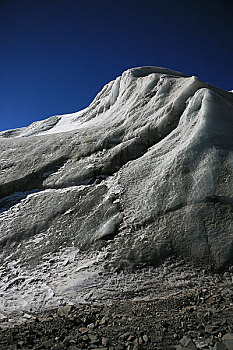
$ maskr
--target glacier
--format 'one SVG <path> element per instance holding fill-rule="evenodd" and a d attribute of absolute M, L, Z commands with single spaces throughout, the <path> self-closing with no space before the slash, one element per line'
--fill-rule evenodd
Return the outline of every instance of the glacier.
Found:
<path fill-rule="evenodd" d="M 46 304 L 59 303 L 65 295 L 75 296 L 90 284 L 97 283 L 104 271 L 114 271 L 131 270 L 140 265 L 156 267 L 163 266 L 171 257 L 176 256 L 196 266 L 209 266 L 217 272 L 232 264 L 233 258 L 233 175 L 233 96 L 231 92 L 225 91 L 206 83 L 195 77 L 168 69 L 156 67 L 140 67 L 127 70 L 119 77 L 105 85 L 88 107 L 76 113 L 54 116 L 22 128 L 0 132 L 0 272 L 2 280 L 0 288 L 4 300 L 0 301 L 0 312 L 11 310 L 16 302 L 20 310 L 35 307 L 37 299 L 33 281 L 44 296 Z M 54 281 L 53 276 L 57 276 L 58 283 Z"/>

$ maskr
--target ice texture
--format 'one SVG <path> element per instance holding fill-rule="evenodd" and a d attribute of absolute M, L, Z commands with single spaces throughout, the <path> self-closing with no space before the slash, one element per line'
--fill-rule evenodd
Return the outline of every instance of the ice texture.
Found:
<path fill-rule="evenodd" d="M 0 253 L 2 281 L 0 286 L 4 292 L 5 307 L 11 307 L 13 289 L 18 296 L 17 285 L 23 285 L 29 293 L 19 297 L 19 307 L 28 310 L 22 305 L 31 305 L 36 299 L 31 283 L 36 284 L 48 303 L 58 302 L 63 292 L 77 289 L 84 284 L 98 280 L 95 269 L 88 268 L 90 261 L 100 269 L 131 269 L 141 264 L 157 266 L 173 255 L 190 259 L 194 264 L 209 265 L 218 270 L 232 263 L 233 257 L 233 175 L 233 94 L 203 82 L 194 76 L 190 77 L 178 72 L 159 67 L 138 67 L 126 71 L 119 77 L 105 85 L 88 107 L 76 113 L 51 117 L 43 121 L 36 122 L 27 127 L 0 132 Z M 71 263 L 73 272 L 64 276 L 65 267 Z M 82 259 L 83 254 L 93 254 L 93 258 Z M 49 272 L 58 278 L 57 287 Z M 86 272 L 81 276 L 82 266 Z"/>

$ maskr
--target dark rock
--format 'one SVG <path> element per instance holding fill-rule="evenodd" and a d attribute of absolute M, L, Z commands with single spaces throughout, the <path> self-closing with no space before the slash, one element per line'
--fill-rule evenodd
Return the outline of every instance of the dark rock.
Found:
<path fill-rule="evenodd" d="M 85 334 L 88 333 L 89 330 L 87 329 L 89 328 L 83 327 L 79 328 L 78 330 L 81 334 Z"/>
<path fill-rule="evenodd" d="M 184 336 L 180 341 L 181 346 L 182 346 L 187 349 L 193 350 L 197 350 L 197 348 L 195 344 L 192 339 L 191 339 L 186 336 Z"/>
<path fill-rule="evenodd" d="M 216 350 L 227 350 L 226 346 L 222 343 L 220 342 L 216 342 L 213 349 Z"/>
<path fill-rule="evenodd" d="M 109 339 L 105 337 L 103 337 L 102 340 L 102 344 L 103 346 L 107 346 L 109 343 Z"/>
<path fill-rule="evenodd" d="M 58 315 L 62 317 L 64 316 L 68 316 L 72 308 L 72 305 L 65 305 L 65 306 L 58 308 L 57 313 Z"/>
<path fill-rule="evenodd" d="M 105 315 L 99 322 L 100 326 L 101 325 L 107 324 L 106 323 L 108 319 Z"/>
<path fill-rule="evenodd" d="M 222 339 L 224 344 L 228 350 L 233 350 L 233 333 L 228 333 L 226 334 L 222 337 Z"/>
<path fill-rule="evenodd" d="M 120 338 L 124 339 L 128 339 L 130 337 L 131 333 L 130 332 L 127 332 L 123 333 L 121 336 L 120 334 Z"/>
<path fill-rule="evenodd" d="M 115 350 L 124 350 L 124 347 L 122 345 L 118 344 L 115 346 Z"/>
<path fill-rule="evenodd" d="M 96 344 L 100 342 L 100 341 L 97 335 L 95 334 L 89 334 L 88 336 L 92 344 Z"/>

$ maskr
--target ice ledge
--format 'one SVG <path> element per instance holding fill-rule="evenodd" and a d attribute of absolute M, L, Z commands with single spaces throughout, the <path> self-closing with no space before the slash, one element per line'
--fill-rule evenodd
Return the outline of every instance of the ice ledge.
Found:
<path fill-rule="evenodd" d="M 129 69 L 125 71 L 124 71 L 123 75 L 126 74 L 130 74 L 134 77 L 144 77 L 148 75 L 153 73 L 166 74 L 183 77 L 187 77 L 187 75 L 183 74 L 183 73 L 166 68 L 153 66 L 145 66 L 141 67 L 137 67 Z"/>

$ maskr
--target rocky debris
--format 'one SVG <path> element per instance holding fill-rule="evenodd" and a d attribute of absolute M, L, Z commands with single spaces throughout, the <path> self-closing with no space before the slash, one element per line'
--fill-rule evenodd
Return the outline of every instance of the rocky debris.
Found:
<path fill-rule="evenodd" d="M 179 294 L 167 297 L 162 297 L 155 300 L 139 301 L 97 302 L 75 305 L 70 308 L 65 305 L 57 309 L 48 310 L 42 314 L 33 315 L 37 318 L 26 322 L 20 325 L 0 330 L 0 349 L 8 350 L 17 349 L 67 349 L 71 350 L 84 349 L 128 350 L 153 349 L 180 349 L 193 350 L 200 349 L 231 350 L 233 338 L 233 309 L 232 286 L 228 288 L 229 292 L 225 293 L 226 287 L 217 284 L 213 287 L 190 289 Z M 60 313 L 59 309 L 63 311 L 65 307 L 66 313 Z"/>

